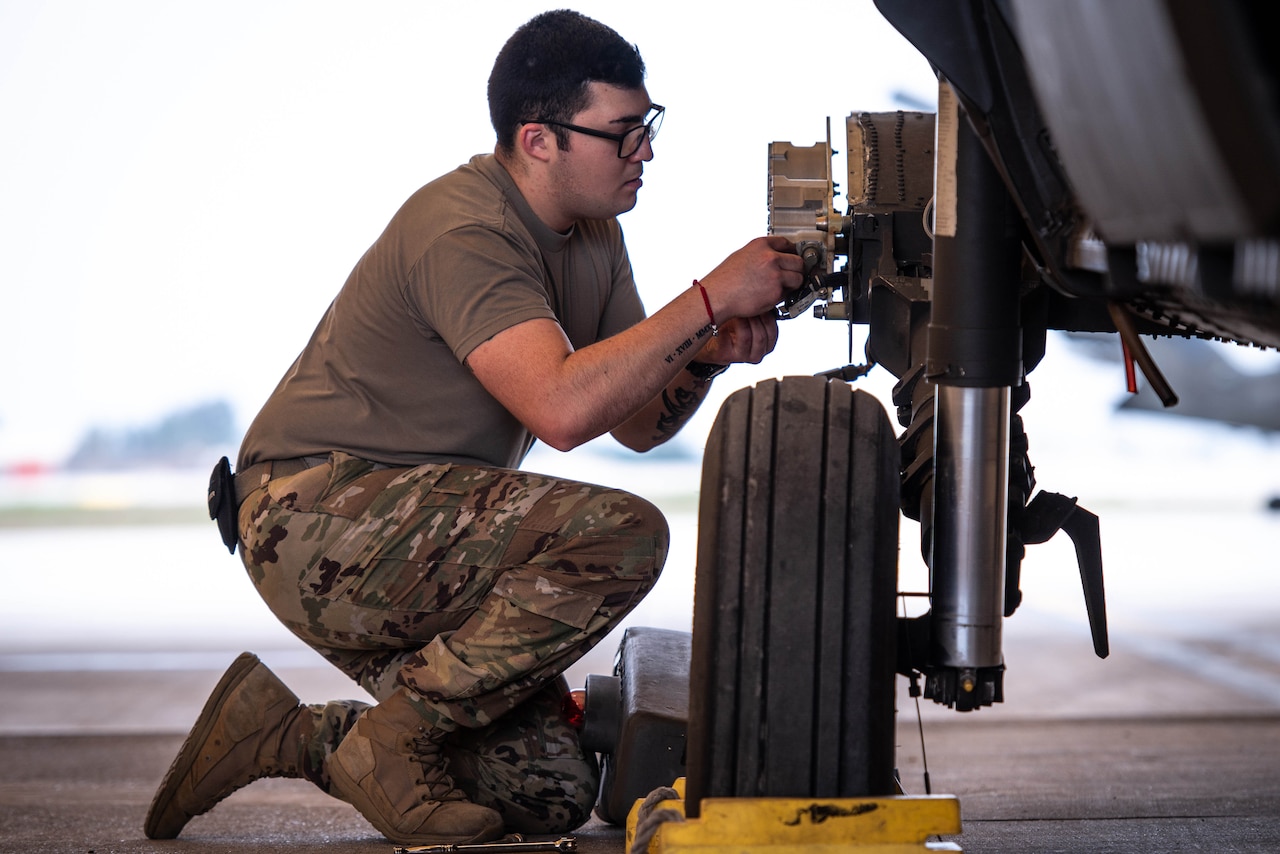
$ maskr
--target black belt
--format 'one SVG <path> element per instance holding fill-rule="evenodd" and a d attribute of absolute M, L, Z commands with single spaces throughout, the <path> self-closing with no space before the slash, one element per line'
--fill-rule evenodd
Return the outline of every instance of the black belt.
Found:
<path fill-rule="evenodd" d="M 305 457 L 259 462 L 234 475 L 235 504 L 237 511 L 239 506 L 248 494 L 266 485 L 272 479 L 292 475 L 328 461 L 328 456 L 311 456 Z"/>

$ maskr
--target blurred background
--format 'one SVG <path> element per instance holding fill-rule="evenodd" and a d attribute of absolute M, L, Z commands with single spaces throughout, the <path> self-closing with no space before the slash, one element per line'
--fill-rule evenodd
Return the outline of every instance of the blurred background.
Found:
<path fill-rule="evenodd" d="M 0 673 L 220 667 L 242 648 L 294 666 L 324 666 L 268 614 L 200 507 L 209 470 L 220 455 L 234 456 L 241 434 L 305 341 L 356 260 L 413 190 L 493 145 L 484 90 L 493 58 L 512 31 L 547 5 L 509 0 L 470 5 L 385 0 L 363 3 L 269 1 L 206 3 L 0 0 L 0 318 Z M 1240 696 L 1280 706 L 1280 558 L 1277 553 L 1280 446 L 1264 418 L 1229 417 L 1230 404 L 1278 398 L 1280 364 L 1274 354 L 1197 342 L 1187 359 L 1193 377 L 1213 366 L 1219 404 L 1194 419 L 1126 407 L 1118 341 L 1051 337 L 1045 362 L 1031 375 L 1032 401 L 1023 412 L 1040 486 L 1072 496 L 1101 516 L 1114 649 L 1199 670 Z M 621 218 L 645 304 L 656 309 L 766 227 L 766 146 L 775 139 L 807 146 L 824 139 L 829 118 L 839 151 L 850 111 L 934 110 L 937 82 L 925 61 L 863 0 L 796 15 L 775 3 L 685 4 L 678 9 L 583 0 L 571 6 L 608 24 L 638 45 L 647 63 L 649 92 L 668 111 L 637 208 Z M 640 457 L 600 440 L 566 455 L 536 448 L 526 467 L 626 487 L 661 504 L 671 517 L 674 549 L 664 580 L 630 623 L 689 628 L 700 450 L 719 403 L 730 391 L 769 376 L 816 373 L 858 359 L 866 331 L 807 317 L 785 323 L 777 352 L 761 366 L 738 366 L 724 376 L 690 428 L 662 452 Z M 1088 633 L 1071 544 L 1063 536 L 1031 550 L 1024 571 L 1025 606 L 1010 623 L 1008 644 L 1037 633 L 1067 634 L 1088 654 Z M 12 689 L 0 697 L 0 729 L 40 729 Z M 904 528 L 904 586 L 923 585 L 911 529 Z M 887 402 L 894 379 L 879 368 L 859 384 Z M 607 669 L 616 641 L 608 641 L 573 676 Z"/>

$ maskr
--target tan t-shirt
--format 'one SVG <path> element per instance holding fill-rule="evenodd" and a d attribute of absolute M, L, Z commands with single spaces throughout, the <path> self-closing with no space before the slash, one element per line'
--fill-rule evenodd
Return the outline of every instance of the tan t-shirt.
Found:
<path fill-rule="evenodd" d="M 413 193 L 354 269 L 307 344 L 248 429 L 239 453 L 240 470 L 260 461 L 326 454 L 334 449 L 393 466 L 445 461 L 516 467 L 534 442 L 528 431 L 489 394 L 462 363 L 473 348 L 506 328 L 537 317 L 557 320 L 576 349 L 625 330 L 644 316 L 617 219 L 578 222 L 568 234 L 555 233 L 536 217 L 505 170 L 492 155 L 482 155 Z"/>

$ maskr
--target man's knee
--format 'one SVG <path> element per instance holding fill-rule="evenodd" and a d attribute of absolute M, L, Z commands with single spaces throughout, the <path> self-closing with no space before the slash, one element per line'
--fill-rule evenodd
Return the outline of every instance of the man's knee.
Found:
<path fill-rule="evenodd" d="M 618 564 L 618 573 L 625 575 L 632 575 L 647 588 L 655 583 L 666 561 L 670 544 L 670 535 L 668 522 L 660 509 L 646 499 L 626 493 L 618 493 L 626 497 L 620 504 L 626 511 L 617 517 L 618 525 L 614 532 L 620 557 Z"/>
<path fill-rule="evenodd" d="M 666 560 L 670 542 L 668 523 L 660 509 L 644 498 L 619 490 L 562 481 L 557 488 L 542 498 L 527 516 L 518 533 L 511 541 L 502 561 L 506 566 L 525 565 L 581 577 L 610 578 L 652 586 Z"/>

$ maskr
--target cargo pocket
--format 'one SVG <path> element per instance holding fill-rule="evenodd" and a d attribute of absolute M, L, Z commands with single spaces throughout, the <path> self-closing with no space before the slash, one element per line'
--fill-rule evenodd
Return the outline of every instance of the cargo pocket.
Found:
<path fill-rule="evenodd" d="M 520 610 L 556 621 L 585 632 L 603 604 L 603 596 L 558 584 L 544 575 L 531 570 L 511 570 L 500 576 L 493 589 L 495 594 L 499 595 Z"/>
<path fill-rule="evenodd" d="M 388 478 L 391 483 L 356 482 L 336 485 L 324 497 L 324 509 L 333 515 L 341 515 L 351 520 L 351 524 L 326 548 L 322 561 L 346 568 L 367 565 L 381 552 L 396 545 L 412 534 L 407 525 L 435 484 L 448 470 L 448 466 L 424 466 L 411 470 L 415 475 L 408 477 L 403 473 L 392 475 L 390 469 L 375 473 Z M 350 515 L 353 503 L 359 505 L 359 515 Z"/>
<path fill-rule="evenodd" d="M 380 491 L 378 501 L 393 505 L 386 513 L 395 517 L 397 528 L 382 531 L 363 548 L 331 549 L 325 557 L 330 562 L 325 595 L 365 607 L 436 613 L 456 612 L 476 607 L 492 586 L 495 576 L 509 565 L 510 544 L 521 529 L 528 506 L 535 504 L 555 483 L 549 479 L 524 477 L 521 473 L 464 466 L 440 466 L 430 479 L 424 476 L 426 466 L 413 470 L 413 491 L 404 490 L 406 478 L 390 481 Z M 354 525 L 364 530 L 368 516 L 383 513 L 379 506 L 373 506 Z M 351 486 L 365 486 L 375 477 L 371 474 Z"/>

